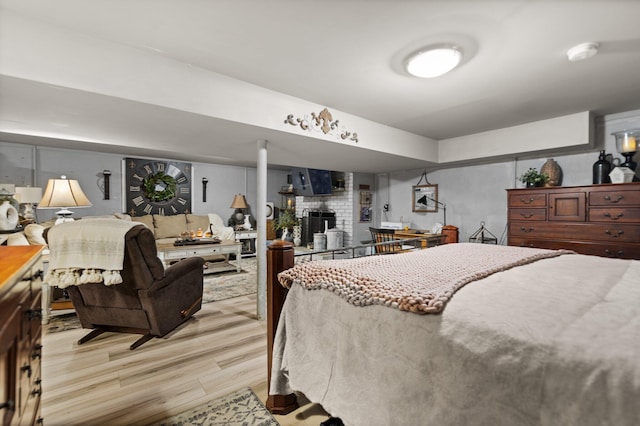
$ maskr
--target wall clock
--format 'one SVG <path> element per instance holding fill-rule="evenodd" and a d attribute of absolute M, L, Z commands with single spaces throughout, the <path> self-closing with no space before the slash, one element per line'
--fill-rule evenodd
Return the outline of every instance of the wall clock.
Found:
<path fill-rule="evenodd" d="M 125 211 L 132 216 L 139 216 L 148 214 L 171 215 L 186 213 L 191 213 L 192 175 L 191 163 L 171 161 L 133 158 L 125 158 L 123 162 L 125 187 L 124 189 Z"/>

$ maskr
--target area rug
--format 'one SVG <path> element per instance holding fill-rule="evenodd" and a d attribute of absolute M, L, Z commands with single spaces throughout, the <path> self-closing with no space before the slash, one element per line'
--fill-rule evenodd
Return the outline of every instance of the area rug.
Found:
<path fill-rule="evenodd" d="M 149 426 L 181 426 L 191 425 L 250 426 L 278 426 L 279 424 L 250 388 L 246 388 L 185 412 L 153 424 Z"/>
<path fill-rule="evenodd" d="M 255 258 L 246 258 L 241 260 L 242 273 L 233 271 L 204 275 L 203 292 L 203 304 L 245 295 L 256 293 L 256 279 L 257 271 Z M 49 323 L 45 328 L 47 333 L 51 333 L 80 328 L 80 323 L 75 313 L 51 317 Z M 235 265 L 235 261 L 229 262 Z"/>

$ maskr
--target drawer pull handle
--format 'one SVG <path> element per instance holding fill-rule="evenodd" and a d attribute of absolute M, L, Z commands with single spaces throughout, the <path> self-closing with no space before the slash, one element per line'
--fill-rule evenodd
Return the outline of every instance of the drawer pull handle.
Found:
<path fill-rule="evenodd" d="M 3 403 L 0 403 L 0 410 L 4 409 L 13 410 L 15 405 L 14 401 L 10 400 L 7 401 Z"/>
<path fill-rule="evenodd" d="M 534 200 L 534 198 L 530 198 L 527 200 L 523 197 L 521 197 L 520 200 L 521 203 L 525 204 L 529 204 L 533 202 Z"/>
<path fill-rule="evenodd" d="M 605 249 L 605 254 L 607 254 L 609 256 L 620 257 L 622 256 L 624 252 L 621 250 L 620 250 L 616 252 L 612 252 L 608 249 Z"/>
<path fill-rule="evenodd" d="M 618 230 L 616 234 L 613 234 L 610 230 L 606 229 L 605 232 L 606 234 L 611 236 L 615 238 L 616 238 L 624 234 L 624 231 L 622 230 Z"/>
<path fill-rule="evenodd" d="M 605 211 L 604 216 L 613 220 L 617 220 L 622 217 L 623 217 L 624 214 L 622 212 L 620 213 L 615 217 L 614 217 L 610 214 L 612 213 L 606 212 Z"/>
<path fill-rule="evenodd" d="M 527 233 L 533 232 L 534 230 L 534 228 L 532 227 L 528 228 L 528 229 L 524 227 L 520 227 L 521 231 Z"/>
<path fill-rule="evenodd" d="M 605 201 L 608 201 L 612 203 L 617 203 L 624 199 L 624 196 L 620 195 L 617 196 L 616 200 L 612 200 L 610 196 L 609 195 L 605 195 L 604 198 Z"/>
<path fill-rule="evenodd" d="M 27 377 L 30 378 L 32 373 L 32 370 L 31 365 L 25 365 L 21 367 L 21 371 L 23 372 L 27 372 Z"/>
<path fill-rule="evenodd" d="M 519 214 L 524 218 L 527 219 L 531 218 L 535 216 L 535 213 L 530 212 L 528 213 L 523 213 Z"/>

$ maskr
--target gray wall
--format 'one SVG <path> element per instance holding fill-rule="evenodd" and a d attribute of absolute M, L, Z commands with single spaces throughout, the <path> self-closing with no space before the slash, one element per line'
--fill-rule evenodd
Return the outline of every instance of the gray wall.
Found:
<path fill-rule="evenodd" d="M 460 241 L 468 241 L 469 237 L 480 228 L 481 221 L 485 221 L 485 228 L 495 235 L 501 243 L 506 244 L 507 206 L 506 189 L 525 186 L 517 178 L 531 166 L 539 170 L 548 158 L 554 158 L 563 170 L 562 186 L 576 186 L 592 184 L 592 165 L 598 158 L 599 150 L 604 149 L 615 157 L 622 158 L 615 148 L 615 139 L 610 133 L 628 129 L 640 128 L 640 109 L 628 113 L 597 117 L 595 125 L 595 147 L 588 152 L 568 155 L 548 155 L 532 158 L 510 160 L 478 165 L 435 170 L 426 174 L 430 184 L 438 184 L 439 200 L 447 205 L 447 224 L 459 227 Z M 404 221 L 411 222 L 413 228 L 430 229 L 437 222 L 443 223 L 443 210 L 433 213 L 412 213 L 412 186 L 417 185 L 424 170 L 412 170 L 400 172 L 380 174 L 376 176 L 377 191 L 374 200 L 374 222 L 377 226 L 382 221 Z M 387 202 L 391 208 L 385 213 L 382 208 Z"/>
<path fill-rule="evenodd" d="M 459 227 L 461 241 L 468 241 L 469 236 L 479 229 L 481 223 L 502 242 L 506 244 L 506 188 L 523 187 L 517 178 L 530 167 L 540 168 L 547 158 L 554 158 L 563 170 L 562 186 L 587 185 L 592 183 L 592 166 L 598 157 L 598 151 L 603 149 L 619 158 L 611 132 L 640 127 L 640 110 L 596 118 L 595 147 L 587 152 L 568 155 L 553 154 L 462 167 L 444 168 L 428 172 L 427 176 L 430 184 L 438 184 L 439 200 L 447 205 L 447 223 Z M 93 207 L 75 212 L 76 216 L 106 214 L 122 210 L 121 173 L 122 155 L 70 150 L 0 142 L 0 183 L 12 183 L 18 186 L 45 186 L 48 179 L 62 175 L 79 180 Z M 379 226 L 381 221 L 410 221 L 413 228 L 430 229 L 436 222 L 444 223 L 443 210 L 433 213 L 413 213 L 411 207 L 412 186 L 417 184 L 424 170 L 412 170 L 376 175 L 354 173 L 353 182 L 353 217 L 358 218 L 358 184 L 369 184 L 373 193 L 373 215 L 371 223 L 361 223 L 354 219 L 354 245 L 369 238 L 368 226 Z M 244 193 L 251 207 L 251 214 L 256 214 L 256 169 L 194 162 L 194 188 L 193 209 L 195 213 L 202 214 L 210 212 L 217 213 L 226 221 L 233 211 L 229 207 L 235 193 Z M 278 193 L 281 186 L 286 184 L 288 171 L 270 170 L 268 172 L 268 200 L 279 206 L 281 197 Z M 111 170 L 111 200 L 102 200 L 102 172 L 105 168 Z M 202 177 L 209 178 L 207 203 L 202 202 Z M 44 220 L 55 216 L 55 210 L 39 210 L 37 219 Z M 388 203 L 391 208 L 385 213 L 382 206 Z"/>
<path fill-rule="evenodd" d="M 78 180 L 83 190 L 92 203 L 92 207 L 74 210 L 74 216 L 101 215 L 116 212 L 122 212 L 122 161 L 125 156 L 114 154 L 0 142 L 0 183 L 10 183 L 19 186 L 38 186 L 44 188 L 49 178 L 58 178 L 62 175 Z M 197 214 L 216 213 L 221 216 L 226 223 L 233 211 L 230 207 L 234 195 L 238 193 L 245 194 L 250 208 L 250 214 L 257 212 L 256 168 L 250 168 L 192 162 L 193 170 L 193 193 L 192 202 L 193 212 Z M 268 170 L 267 201 L 279 202 L 280 196 L 277 191 L 287 182 L 287 172 L 279 170 Z M 113 173 L 110 178 L 110 200 L 103 200 L 103 170 L 109 170 Z M 57 209 L 37 209 L 38 221 L 44 221 L 54 217 Z M 202 200 L 202 177 L 208 178 L 206 204 Z"/>

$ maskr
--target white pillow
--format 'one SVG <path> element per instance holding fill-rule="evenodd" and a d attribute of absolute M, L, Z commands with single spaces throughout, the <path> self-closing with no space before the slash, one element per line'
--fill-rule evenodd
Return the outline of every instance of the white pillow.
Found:
<path fill-rule="evenodd" d="M 25 232 L 16 232 L 18 233 L 13 233 L 8 235 L 7 241 L 7 245 L 10 246 L 21 246 L 30 245 L 24 233 Z"/>
<path fill-rule="evenodd" d="M 43 236 L 43 234 L 45 227 L 39 224 L 29 224 L 24 228 L 24 233 L 29 243 L 33 245 L 47 245 L 47 244 Z"/>

